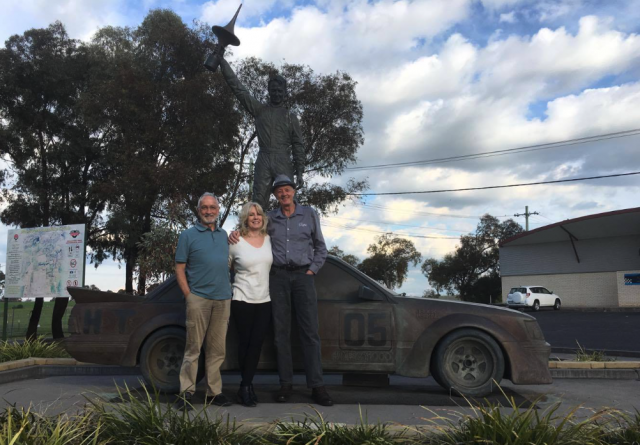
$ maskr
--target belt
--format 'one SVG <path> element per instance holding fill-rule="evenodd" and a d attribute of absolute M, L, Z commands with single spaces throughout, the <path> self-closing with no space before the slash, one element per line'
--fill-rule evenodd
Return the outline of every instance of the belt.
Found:
<path fill-rule="evenodd" d="M 299 266 L 295 265 L 284 265 L 282 266 L 272 265 L 272 268 L 275 269 L 290 271 L 295 271 L 305 269 L 305 270 L 309 269 L 310 265 L 306 265 Z"/>

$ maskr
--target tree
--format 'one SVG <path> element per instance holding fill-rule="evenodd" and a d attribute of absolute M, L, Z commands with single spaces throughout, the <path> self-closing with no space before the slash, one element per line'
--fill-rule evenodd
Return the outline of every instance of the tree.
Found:
<path fill-rule="evenodd" d="M 168 208 L 182 205 L 184 218 L 193 218 L 198 197 L 205 191 L 224 194 L 234 178 L 232 150 L 237 145 L 240 116 L 233 108 L 234 100 L 225 90 L 221 78 L 209 74 L 201 64 L 213 47 L 212 33 L 205 26 L 187 27 L 176 14 L 168 10 L 152 10 L 137 29 L 107 27 L 98 31 L 91 44 L 94 80 L 86 110 L 95 121 L 114 131 L 105 154 L 114 171 L 102 190 L 108 199 L 109 218 L 105 226 L 108 236 L 103 237 L 94 250 L 93 259 L 98 263 L 109 255 L 126 263 L 125 291 L 133 293 L 133 279 L 144 235 L 151 231 L 157 219 L 170 220 Z M 138 275 L 138 294 L 145 294 L 147 272 Z"/>
<path fill-rule="evenodd" d="M 102 225 L 102 216 L 106 201 L 94 192 L 109 173 L 102 157 L 102 150 L 110 135 L 109 131 L 98 128 L 86 120 L 83 111 L 83 93 L 88 88 L 90 59 L 87 49 L 77 41 L 69 38 L 63 25 L 58 21 L 45 29 L 32 29 L 9 38 L 0 53 L 0 154 L 5 155 L 15 182 L 11 191 L 4 191 L 7 206 L 0 215 L 2 223 L 26 227 L 34 227 L 58 224 L 87 224 L 88 246 L 94 246 Z"/>
<path fill-rule="evenodd" d="M 348 198 L 347 194 L 365 190 L 368 182 L 351 180 L 343 188 L 325 180 L 317 182 L 314 178 L 327 178 L 343 172 L 346 166 L 354 162 L 357 151 L 364 141 L 362 125 L 362 106 L 355 93 L 356 82 L 346 73 L 317 74 L 307 66 L 285 63 L 279 67 L 256 58 L 249 58 L 238 62 L 234 68 L 240 80 L 255 97 L 263 102 L 267 102 L 267 85 L 270 73 L 279 72 L 287 81 L 288 96 L 285 104 L 298 115 L 305 143 L 306 162 L 305 187 L 297 193 L 297 200 L 306 205 L 310 205 L 323 214 L 337 210 L 337 206 Z M 233 153 L 236 175 L 233 188 L 221 199 L 225 210 L 220 218 L 222 224 L 236 207 L 236 203 L 248 200 L 251 193 L 252 172 L 246 166 L 257 157 L 258 147 L 253 118 L 236 102 L 236 108 L 242 115 L 238 143 Z M 232 93 L 227 89 L 226 94 L 231 97 Z"/>
<path fill-rule="evenodd" d="M 380 282 L 390 289 L 401 286 L 406 279 L 409 265 L 415 266 L 421 261 L 422 257 L 411 241 L 400 237 L 395 237 L 389 232 L 378 237 L 376 243 L 369 246 L 367 250 L 371 255 L 362 262 L 358 267 L 363 273 Z"/>
<path fill-rule="evenodd" d="M 351 265 L 357 267 L 360 262 L 359 258 L 354 255 L 350 254 L 346 254 L 337 246 L 333 246 L 328 250 L 328 254 L 333 255 L 341 259 Z"/>
<path fill-rule="evenodd" d="M 422 271 L 426 275 L 431 286 L 439 292 L 444 291 L 451 293 L 455 290 L 463 301 L 469 301 L 486 303 L 499 301 L 501 294 L 501 283 L 499 271 L 499 246 L 500 242 L 523 231 L 522 227 L 511 218 L 501 223 L 496 217 L 486 214 L 481 219 L 474 234 L 460 236 L 460 244 L 453 253 L 448 254 L 441 260 L 430 258 L 425 261 L 422 266 Z"/>

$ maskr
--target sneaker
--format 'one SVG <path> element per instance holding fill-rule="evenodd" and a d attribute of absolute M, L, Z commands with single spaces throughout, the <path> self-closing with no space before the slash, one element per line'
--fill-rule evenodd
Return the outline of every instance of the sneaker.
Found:
<path fill-rule="evenodd" d="M 224 394 L 220 393 L 220 394 L 213 396 L 210 403 L 217 406 L 224 407 L 231 406 L 232 402 L 228 400 L 226 396 Z"/>
<path fill-rule="evenodd" d="M 257 405 L 253 400 L 251 396 L 250 387 L 248 386 L 240 386 L 237 395 L 238 399 L 238 403 L 242 404 L 243 406 L 250 407 L 256 407 Z"/>
<path fill-rule="evenodd" d="M 282 385 L 280 389 L 278 391 L 275 396 L 276 401 L 280 403 L 284 403 L 288 402 L 290 398 L 293 391 L 292 385 Z"/>
<path fill-rule="evenodd" d="M 185 394 L 178 395 L 176 400 L 173 405 L 176 410 L 185 411 L 189 411 L 193 409 L 192 402 L 193 395 L 190 393 L 183 393 Z"/>
<path fill-rule="evenodd" d="M 312 397 L 316 403 L 322 406 L 333 406 L 333 402 L 327 391 L 325 385 L 320 387 L 312 388 Z"/>

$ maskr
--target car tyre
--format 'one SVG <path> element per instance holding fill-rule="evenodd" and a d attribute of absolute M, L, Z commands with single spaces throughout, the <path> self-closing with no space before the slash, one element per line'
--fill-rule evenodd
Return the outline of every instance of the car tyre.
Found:
<path fill-rule="evenodd" d="M 553 308 L 555 310 L 560 310 L 561 307 L 561 303 L 560 299 L 556 299 Z"/>
<path fill-rule="evenodd" d="M 177 327 L 166 327 L 155 332 L 147 338 L 142 347 L 140 354 L 140 364 L 141 372 L 146 382 L 162 392 L 175 393 L 180 391 L 179 375 L 185 348 L 186 334 L 184 329 Z M 197 381 L 200 381 L 204 376 L 204 356 L 202 352 L 199 359 Z"/>
<path fill-rule="evenodd" d="M 505 366 L 502 351 L 494 339 L 484 332 L 473 329 L 461 329 L 448 334 L 436 347 L 432 370 L 432 374 L 435 380 L 447 390 L 451 390 L 463 396 L 480 397 L 488 395 L 503 378 Z"/>
<path fill-rule="evenodd" d="M 540 310 L 540 304 L 538 300 L 535 300 L 532 307 L 533 311 L 536 312 Z"/>

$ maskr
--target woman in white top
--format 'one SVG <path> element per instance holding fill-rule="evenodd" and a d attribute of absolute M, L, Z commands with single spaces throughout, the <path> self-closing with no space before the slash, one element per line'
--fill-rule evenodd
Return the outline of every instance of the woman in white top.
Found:
<path fill-rule="evenodd" d="M 239 243 L 229 246 L 230 264 L 235 272 L 231 310 L 238 332 L 238 356 L 242 379 L 238 395 L 238 402 L 245 406 L 255 407 L 257 401 L 252 383 L 258 364 L 264 338 L 271 321 L 271 304 L 269 292 L 269 277 L 272 260 L 272 254 L 270 238 L 267 234 L 268 219 L 260 205 L 250 201 L 242 207 L 239 217 L 239 232 L 241 237 Z"/>

